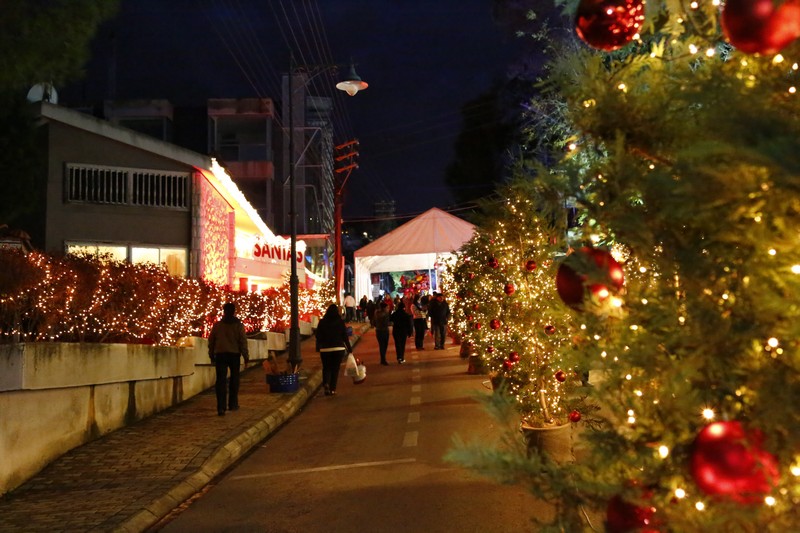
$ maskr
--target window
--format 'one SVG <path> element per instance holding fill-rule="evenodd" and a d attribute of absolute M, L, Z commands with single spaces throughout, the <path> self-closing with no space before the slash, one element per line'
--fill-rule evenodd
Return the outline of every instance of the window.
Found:
<path fill-rule="evenodd" d="M 136 246 L 73 242 L 66 245 L 67 253 L 98 255 L 105 257 L 111 260 L 129 260 L 132 264 L 149 263 L 160 265 L 164 265 L 170 275 L 178 277 L 186 277 L 188 273 L 187 264 L 188 253 L 187 249 L 178 247 Z"/>
<path fill-rule="evenodd" d="M 111 260 L 117 260 L 122 261 L 127 259 L 127 247 L 125 246 L 103 244 L 91 243 L 68 243 L 66 247 L 67 253 L 76 254 L 94 255 L 103 256 Z"/>
<path fill-rule="evenodd" d="M 66 164 L 66 201 L 71 202 L 78 202 L 188 209 L 189 205 L 189 185 L 190 173 L 160 171 L 91 165 Z"/>
<path fill-rule="evenodd" d="M 131 262 L 135 264 L 140 263 L 150 263 L 164 265 L 171 276 L 184 277 L 187 275 L 187 250 L 182 248 L 154 247 L 131 247 Z"/>

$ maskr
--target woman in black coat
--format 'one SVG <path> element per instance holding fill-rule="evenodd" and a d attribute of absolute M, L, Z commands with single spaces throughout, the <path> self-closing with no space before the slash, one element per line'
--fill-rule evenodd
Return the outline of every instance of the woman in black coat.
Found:
<path fill-rule="evenodd" d="M 406 340 L 413 335 L 413 324 L 411 316 L 404 311 L 404 302 L 398 301 L 395 311 L 391 314 L 392 330 L 392 334 L 394 341 L 398 363 L 404 364 L 404 357 Z"/>
<path fill-rule="evenodd" d="M 331 304 L 319 322 L 315 333 L 316 337 L 316 348 L 320 353 L 322 364 L 322 382 L 326 395 L 335 395 L 339 371 L 344 357 L 352 351 L 347 332 L 347 327 L 336 304 Z"/>

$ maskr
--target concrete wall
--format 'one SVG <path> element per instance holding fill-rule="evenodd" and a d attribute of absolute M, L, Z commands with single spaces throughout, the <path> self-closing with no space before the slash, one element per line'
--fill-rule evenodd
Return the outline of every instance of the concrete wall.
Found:
<path fill-rule="evenodd" d="M 0 486 L 0 496 L 20 485 L 62 454 L 80 445 L 177 404 L 213 386 L 216 373 L 208 358 L 206 339 L 188 337 L 177 347 L 158 347 L 141 345 L 58 343 L 28 343 L 0 345 Z M 285 334 L 268 334 L 267 340 L 248 340 L 252 362 L 267 358 L 270 351 L 286 350 Z"/>

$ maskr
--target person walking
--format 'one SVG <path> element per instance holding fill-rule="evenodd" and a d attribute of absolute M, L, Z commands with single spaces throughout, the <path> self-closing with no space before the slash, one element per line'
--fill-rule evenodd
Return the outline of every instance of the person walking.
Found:
<path fill-rule="evenodd" d="M 356 301 L 352 294 L 345 292 L 344 305 L 346 313 L 345 322 L 353 322 L 356 318 L 355 307 L 356 309 Z"/>
<path fill-rule="evenodd" d="M 388 365 L 386 358 L 390 333 L 390 316 L 387 303 L 385 301 L 381 301 L 377 307 L 373 319 L 380 356 L 380 364 L 386 366 Z"/>
<path fill-rule="evenodd" d="M 226 302 L 223 306 L 223 317 L 213 325 L 208 338 L 208 351 L 211 362 L 215 365 L 216 375 L 215 389 L 218 415 L 221 416 L 225 415 L 226 409 L 234 411 L 239 409 L 238 395 L 240 384 L 240 357 L 243 357 L 245 366 L 249 361 L 249 354 L 244 325 L 235 315 L 235 304 Z M 228 384 L 228 372 L 230 372 L 230 379 Z"/>
<path fill-rule="evenodd" d="M 363 295 L 358 305 L 357 314 L 357 318 L 359 322 L 364 322 L 366 319 L 368 300 L 366 295 Z"/>
<path fill-rule="evenodd" d="M 317 325 L 316 333 L 316 348 L 320 353 L 322 364 L 322 382 L 325 395 L 330 396 L 335 395 L 340 367 L 342 362 L 346 355 L 352 352 L 347 332 L 347 327 L 341 316 L 338 306 L 331 303 Z"/>
<path fill-rule="evenodd" d="M 434 349 L 445 349 L 445 343 L 447 322 L 450 316 L 450 311 L 449 306 L 442 293 L 434 292 L 434 298 L 429 302 L 428 311 L 428 315 L 431 320 L 431 327 L 434 338 Z"/>
<path fill-rule="evenodd" d="M 410 306 L 415 336 L 415 346 L 418 350 L 422 350 L 424 347 L 424 339 L 427 328 L 427 310 L 422 302 L 421 295 L 417 294 L 414 299 L 413 303 Z"/>
<path fill-rule="evenodd" d="M 404 357 L 406 340 L 412 336 L 413 328 L 411 316 L 405 311 L 403 302 L 399 301 L 395 303 L 396 307 L 395 311 L 391 314 L 392 330 L 392 338 L 393 336 L 396 352 L 397 360 L 399 364 L 404 364 Z"/>

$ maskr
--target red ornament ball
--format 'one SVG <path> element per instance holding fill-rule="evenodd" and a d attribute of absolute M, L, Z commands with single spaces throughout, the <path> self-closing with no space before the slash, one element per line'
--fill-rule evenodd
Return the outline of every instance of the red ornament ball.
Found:
<path fill-rule="evenodd" d="M 495 318 L 490 321 L 490 325 L 491 329 L 495 330 L 500 328 L 501 326 L 501 322 L 500 320 Z"/>
<path fill-rule="evenodd" d="M 746 432 L 739 421 L 721 421 L 710 424 L 702 429 L 695 439 L 691 453 L 691 473 L 695 482 L 702 491 L 708 494 L 719 495 L 741 503 L 755 503 L 763 501 L 763 497 L 775 487 L 779 479 L 778 466 L 775 457 L 762 449 L 762 435 L 756 431 Z"/>
<path fill-rule="evenodd" d="M 622 499 L 618 494 L 610 500 L 607 507 L 606 530 L 609 533 L 626 533 L 637 531 L 657 525 L 654 519 L 656 508 L 651 506 L 645 507 L 639 507 Z"/>
<path fill-rule="evenodd" d="M 556 330 L 555 326 L 551 325 L 546 325 L 544 328 L 544 330 L 547 335 L 551 335 L 555 333 L 557 331 Z"/>
<path fill-rule="evenodd" d="M 800 0 L 787 0 L 778 6 L 771 0 L 727 0 L 722 11 L 720 22 L 725 35 L 733 46 L 747 54 L 773 54 L 778 52 L 797 38 L 800 34 Z"/>
<path fill-rule="evenodd" d="M 562 370 L 558 370 L 555 374 L 554 376 L 557 381 L 561 382 L 565 382 L 567 377 L 566 373 Z"/>
<path fill-rule="evenodd" d="M 480 330 L 481 328 L 482 327 L 480 322 L 476 322 L 474 325 L 474 327 L 476 330 Z"/>
<path fill-rule="evenodd" d="M 475 275 L 475 273 L 473 272 L 469 272 L 467 276 L 470 280 L 474 279 Z"/>
<path fill-rule="evenodd" d="M 622 268 L 608 251 L 590 247 L 583 247 L 571 254 L 562 262 L 557 271 L 556 282 L 557 291 L 564 303 L 576 310 L 582 310 L 587 288 L 594 299 L 603 302 L 612 292 L 621 289 L 624 283 L 624 274 Z"/>
<path fill-rule="evenodd" d="M 472 308 L 475 312 L 476 311 L 479 309 L 479 305 L 477 304 L 473 304 Z"/>
<path fill-rule="evenodd" d="M 513 351 L 509 354 L 508 358 L 511 362 L 515 363 L 520 361 L 520 357 L 518 353 L 519 352 Z"/>
<path fill-rule="evenodd" d="M 525 269 L 530 272 L 534 271 L 537 267 L 537 265 L 536 261 L 532 260 L 528 260 L 525 265 Z"/>
<path fill-rule="evenodd" d="M 486 349 L 487 353 L 493 353 L 495 349 L 494 348 L 493 346 L 488 346 Z"/>
<path fill-rule="evenodd" d="M 508 283 L 504 286 L 504 290 L 505 294 L 509 295 L 509 296 L 513 294 L 516 290 L 514 285 L 512 283 Z"/>
<path fill-rule="evenodd" d="M 507 360 L 506 359 L 503 363 L 503 366 L 504 370 L 508 370 L 507 371 L 512 369 L 515 363 L 511 361 Z"/>
<path fill-rule="evenodd" d="M 575 28 L 579 37 L 590 46 L 605 51 L 612 51 L 620 48 L 631 42 L 640 29 L 644 20 L 644 0 L 581 0 L 576 11 Z"/>
<path fill-rule="evenodd" d="M 488 261 L 487 264 L 492 268 L 498 268 L 499 264 L 499 262 L 495 257 L 491 257 Z"/>
<path fill-rule="evenodd" d="M 473 320 L 473 316 L 471 315 L 466 315 L 466 319 L 471 322 Z"/>
<path fill-rule="evenodd" d="M 581 414 L 578 410 L 574 410 L 570 412 L 569 417 L 570 422 L 575 423 L 579 422 L 581 419 Z"/>

